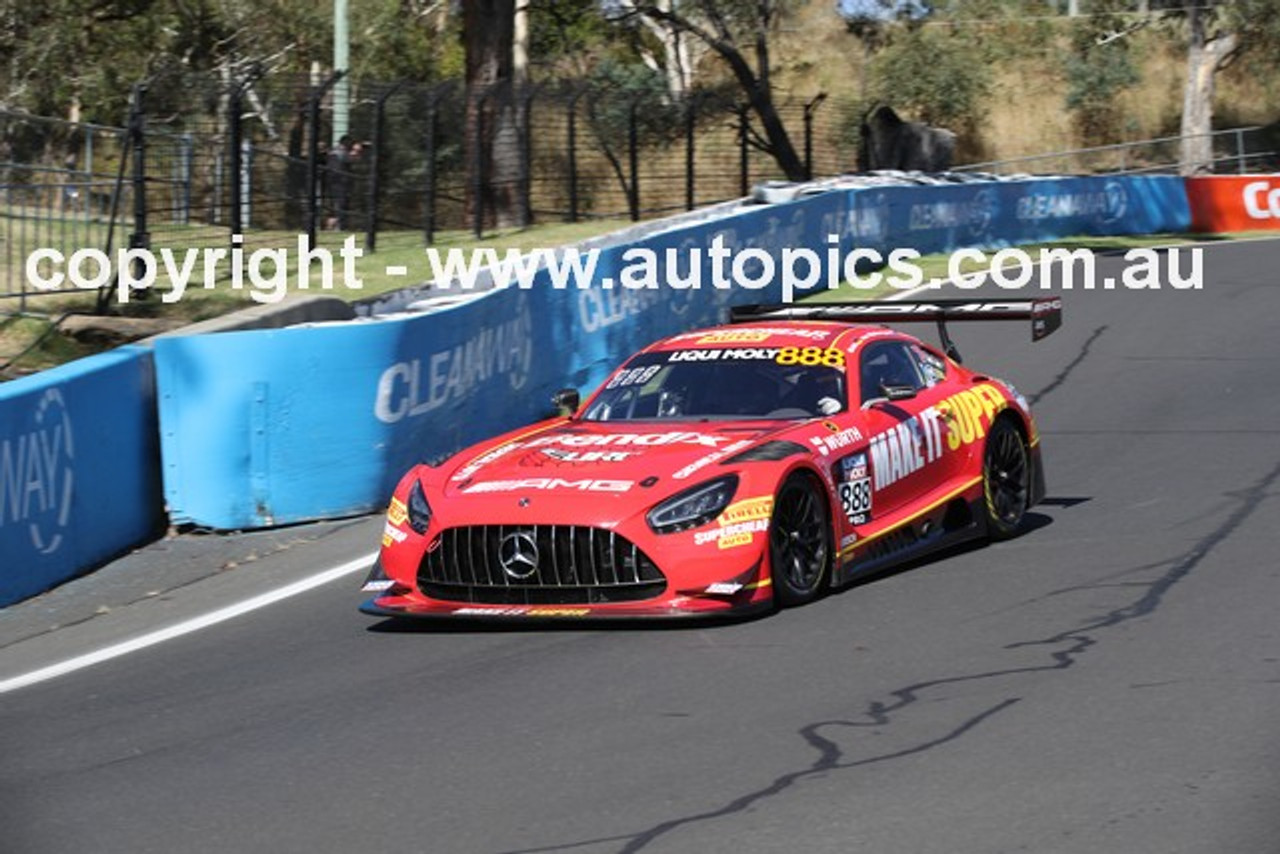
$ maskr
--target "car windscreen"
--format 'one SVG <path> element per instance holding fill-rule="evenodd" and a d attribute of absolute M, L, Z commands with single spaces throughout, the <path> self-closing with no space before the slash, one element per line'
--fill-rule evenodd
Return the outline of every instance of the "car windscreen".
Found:
<path fill-rule="evenodd" d="M 790 348 L 703 348 L 639 354 L 613 375 L 582 415 L 586 421 L 620 421 L 648 419 L 793 419 L 833 415 L 847 408 L 847 394 L 842 352 L 834 350 Z"/>

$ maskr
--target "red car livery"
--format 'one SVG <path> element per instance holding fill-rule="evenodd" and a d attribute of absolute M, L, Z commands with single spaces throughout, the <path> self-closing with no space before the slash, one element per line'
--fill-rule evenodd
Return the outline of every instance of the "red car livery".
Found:
<path fill-rule="evenodd" d="M 946 320 L 1030 319 L 1037 340 L 1061 324 L 1059 300 L 1013 302 L 849 303 L 736 309 L 732 325 L 680 334 L 653 344 L 624 363 L 582 405 L 570 389 L 557 397 L 572 413 L 486 441 L 437 466 L 417 465 L 399 482 L 388 509 L 379 559 L 364 588 L 376 595 L 361 607 L 369 615 L 484 618 L 713 616 L 804 603 L 859 576 L 965 539 L 1012 536 L 1044 491 L 1038 432 L 1027 403 L 1010 384 L 963 368 L 946 332 Z M 936 320 L 943 349 L 867 321 Z"/>

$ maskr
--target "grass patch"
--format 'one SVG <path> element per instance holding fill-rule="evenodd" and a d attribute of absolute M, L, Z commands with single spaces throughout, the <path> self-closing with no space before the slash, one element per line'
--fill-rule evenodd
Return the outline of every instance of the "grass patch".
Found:
<path fill-rule="evenodd" d="M 0 381 L 8 380 L 66 363 L 92 354 L 96 348 L 80 343 L 54 330 L 54 320 L 34 317 L 13 316 L 0 319 Z"/>

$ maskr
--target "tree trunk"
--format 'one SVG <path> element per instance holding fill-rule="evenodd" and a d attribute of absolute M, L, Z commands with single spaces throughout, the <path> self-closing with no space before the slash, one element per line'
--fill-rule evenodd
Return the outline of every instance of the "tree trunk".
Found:
<path fill-rule="evenodd" d="M 1216 72 L 1231 58 L 1239 42 L 1236 32 L 1217 33 L 1210 37 L 1206 33 L 1205 12 L 1201 6 L 1192 5 L 1187 13 L 1190 33 L 1181 133 L 1180 171 L 1184 176 L 1213 172 L 1212 122 Z"/>
<path fill-rule="evenodd" d="M 519 134 L 512 90 L 515 0 L 463 0 L 463 28 L 466 59 L 466 214 L 469 221 L 474 221 L 478 205 L 483 205 L 483 226 L 509 227 L 519 223 Z"/>
<path fill-rule="evenodd" d="M 641 21 L 661 45 L 663 57 L 661 61 L 642 48 L 643 57 L 649 66 L 662 72 L 666 80 L 668 93 L 675 100 L 681 100 L 692 90 L 694 79 L 694 70 L 697 60 L 691 45 L 691 38 L 678 27 L 668 20 L 659 20 L 649 17 L 642 17 Z M 664 13 L 671 15 L 673 4 L 672 0 L 656 0 L 655 6 Z M 634 2 L 623 2 L 623 7 L 634 8 Z"/>
<path fill-rule="evenodd" d="M 528 84 L 530 44 L 529 11 L 530 0 L 515 0 L 513 11 L 513 65 L 512 78 L 517 88 L 522 88 Z"/>
<path fill-rule="evenodd" d="M 729 65 L 748 97 L 748 103 L 759 119 L 772 156 L 789 181 L 806 181 L 809 177 L 778 113 L 772 98 L 769 82 L 767 63 L 761 70 L 759 76 L 752 70 L 741 53 L 736 50 L 727 51 L 717 44 L 716 48 Z"/>

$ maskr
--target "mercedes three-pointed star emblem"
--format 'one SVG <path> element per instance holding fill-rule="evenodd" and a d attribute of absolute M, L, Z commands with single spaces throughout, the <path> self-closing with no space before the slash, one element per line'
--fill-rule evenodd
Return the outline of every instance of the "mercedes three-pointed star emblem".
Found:
<path fill-rule="evenodd" d="M 536 540 L 532 533 L 527 531 L 517 531 L 502 538 L 499 545 L 499 562 L 502 569 L 510 578 L 520 581 L 527 580 L 537 572 L 539 554 Z"/>

